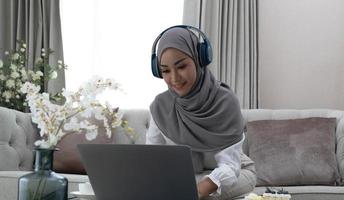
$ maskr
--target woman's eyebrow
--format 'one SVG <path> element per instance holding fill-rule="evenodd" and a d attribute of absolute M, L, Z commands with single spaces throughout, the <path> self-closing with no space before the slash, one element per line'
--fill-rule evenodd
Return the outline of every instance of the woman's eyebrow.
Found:
<path fill-rule="evenodd" d="M 186 57 L 184 58 L 182 58 L 178 60 L 173 64 L 176 65 L 185 60 L 186 59 L 188 58 Z M 168 66 L 164 64 L 160 64 L 160 67 L 168 67 Z"/>
<path fill-rule="evenodd" d="M 183 61 L 184 60 L 188 58 L 186 57 L 184 58 L 183 58 L 175 62 L 174 65 L 176 65 Z"/>

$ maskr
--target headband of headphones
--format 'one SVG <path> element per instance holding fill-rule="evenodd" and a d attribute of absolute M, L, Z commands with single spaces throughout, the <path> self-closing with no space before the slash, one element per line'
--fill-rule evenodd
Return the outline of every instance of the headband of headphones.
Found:
<path fill-rule="evenodd" d="M 204 67 L 211 63 L 212 59 L 212 49 L 210 43 L 210 42 L 204 33 L 200 30 L 199 29 L 192 26 L 186 25 L 177 25 L 168 28 L 158 35 L 153 44 L 152 48 L 151 63 L 151 67 L 153 75 L 154 76 L 158 78 L 162 78 L 162 75 L 160 71 L 159 66 L 158 59 L 156 53 L 156 47 L 158 43 L 158 42 L 164 33 L 169 30 L 176 27 L 188 29 L 193 30 L 199 33 L 203 39 L 203 43 L 199 41 L 197 45 L 198 57 L 201 67 Z"/>

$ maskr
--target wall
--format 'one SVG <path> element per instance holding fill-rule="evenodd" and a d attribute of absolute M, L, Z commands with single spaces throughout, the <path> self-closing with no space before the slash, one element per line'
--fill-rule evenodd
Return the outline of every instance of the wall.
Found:
<path fill-rule="evenodd" d="M 340 109 L 344 110 L 344 0 L 259 0 L 259 87 L 260 97 L 259 108 L 281 109 L 286 108 L 304 109 L 311 108 L 325 108 Z"/>

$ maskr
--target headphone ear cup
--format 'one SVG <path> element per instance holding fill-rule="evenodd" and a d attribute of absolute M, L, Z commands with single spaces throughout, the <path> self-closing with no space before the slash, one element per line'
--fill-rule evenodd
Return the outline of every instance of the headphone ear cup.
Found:
<path fill-rule="evenodd" d="M 158 63 L 156 54 L 152 54 L 151 61 L 151 68 L 153 75 L 154 76 L 158 78 L 162 78 L 161 73 L 158 66 Z"/>
<path fill-rule="evenodd" d="M 212 52 L 211 48 L 207 43 L 203 42 L 202 43 L 198 43 L 197 47 L 198 45 L 199 61 L 201 66 L 204 67 L 211 63 L 212 59 Z"/>

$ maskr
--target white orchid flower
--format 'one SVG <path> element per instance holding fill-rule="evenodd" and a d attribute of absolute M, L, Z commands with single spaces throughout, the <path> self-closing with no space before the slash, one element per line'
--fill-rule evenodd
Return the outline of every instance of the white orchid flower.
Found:
<path fill-rule="evenodd" d="M 31 75 L 33 80 L 35 81 L 41 79 L 39 78 L 43 76 L 43 73 L 40 71 L 36 71 L 36 73 L 32 73 L 32 75 Z"/>
<path fill-rule="evenodd" d="M 16 65 L 12 63 L 10 66 L 10 68 L 12 71 L 16 71 L 17 70 L 17 66 Z"/>
<path fill-rule="evenodd" d="M 85 135 L 87 140 L 91 141 L 92 140 L 93 140 L 97 137 L 98 133 L 97 129 L 90 129 L 92 130 L 88 130 Z"/>
<path fill-rule="evenodd" d="M 6 81 L 6 87 L 9 88 L 14 88 L 15 86 L 15 81 L 12 79 L 10 79 Z"/>
<path fill-rule="evenodd" d="M 6 77 L 2 74 L 0 74 L 0 80 L 2 81 L 6 80 Z"/>
<path fill-rule="evenodd" d="M 36 74 L 38 76 L 43 76 L 44 75 L 43 72 L 39 71 L 36 71 L 35 75 Z"/>
<path fill-rule="evenodd" d="M 20 55 L 18 53 L 14 53 L 12 57 L 12 59 L 17 60 L 18 60 Z"/>
<path fill-rule="evenodd" d="M 35 144 L 34 142 L 35 146 L 37 146 L 42 148 L 46 147 L 44 148 L 49 148 L 46 141 L 44 140 L 37 140 L 36 142 L 35 140 Z"/>
<path fill-rule="evenodd" d="M 56 71 L 54 71 L 50 74 L 49 78 L 52 79 L 56 79 L 58 75 Z"/>
<path fill-rule="evenodd" d="M 18 72 L 14 71 L 15 72 L 12 72 L 10 76 L 11 76 L 11 78 L 15 79 L 21 76 L 20 75 Z"/>
<path fill-rule="evenodd" d="M 76 133 L 81 133 L 85 130 L 85 136 L 87 140 L 92 140 L 96 138 L 98 134 L 98 121 L 102 121 L 103 125 L 102 129 L 105 129 L 107 137 L 111 137 L 111 132 L 112 128 L 119 126 L 123 123 L 122 119 L 123 113 L 117 109 L 115 109 L 106 101 L 104 106 L 96 98 L 98 93 L 105 91 L 105 89 L 112 87 L 118 89 L 116 82 L 109 79 L 102 79 L 99 77 L 95 77 L 91 81 L 87 82 L 75 92 L 70 92 L 63 89 L 62 95 L 66 98 L 66 102 L 62 105 L 56 105 L 50 102 L 48 93 L 39 93 L 40 88 L 31 83 L 27 82 L 21 86 L 21 90 L 26 96 L 32 115 L 32 120 L 40 130 L 40 134 L 43 139 L 40 140 L 34 143 L 42 148 L 54 148 L 60 139 L 66 134 L 64 131 L 72 131 Z M 89 118 L 94 116 L 95 120 L 89 121 L 83 118 Z M 39 73 L 32 73 L 33 77 L 43 75 Z M 84 120 L 80 120 L 77 115 L 81 116 Z M 130 130 L 127 126 L 125 130 Z"/>
<path fill-rule="evenodd" d="M 106 118 L 103 113 L 103 109 L 99 107 L 97 108 L 95 108 L 94 111 L 94 117 L 98 120 L 104 120 Z"/>
<path fill-rule="evenodd" d="M 20 72 L 21 76 L 21 80 L 24 82 L 26 82 L 28 80 L 28 76 L 26 70 L 25 69 L 21 69 Z"/>
<path fill-rule="evenodd" d="M 30 96 L 31 95 L 37 94 L 40 90 L 40 86 L 36 86 L 36 85 L 29 82 L 25 82 L 27 83 L 24 83 L 24 86 L 23 84 L 20 90 L 22 93 L 27 94 Z"/>
<path fill-rule="evenodd" d="M 4 99 L 8 99 L 12 98 L 12 95 L 10 91 L 4 91 L 2 95 L 2 97 L 6 98 Z"/>
<path fill-rule="evenodd" d="M 87 118 L 91 117 L 93 112 L 93 111 L 92 107 L 86 107 L 86 109 L 85 110 L 81 112 L 81 116 Z"/>
<path fill-rule="evenodd" d="M 120 84 L 116 81 L 113 79 L 107 79 L 106 82 L 109 87 L 109 89 L 116 90 L 121 90 Z"/>
<path fill-rule="evenodd" d="M 109 139 L 111 136 L 112 132 L 110 128 L 106 128 L 106 134 L 108 137 Z"/>
<path fill-rule="evenodd" d="M 64 128 L 65 130 L 70 131 L 79 131 L 80 129 L 80 125 L 78 121 L 74 116 L 70 121 L 65 123 Z"/>
<path fill-rule="evenodd" d="M 58 141 L 58 137 L 55 135 L 50 134 L 49 136 L 48 134 L 48 139 L 46 140 L 39 140 L 35 142 L 35 145 L 40 147 L 41 148 L 50 148 L 56 146 L 56 145 Z"/>

